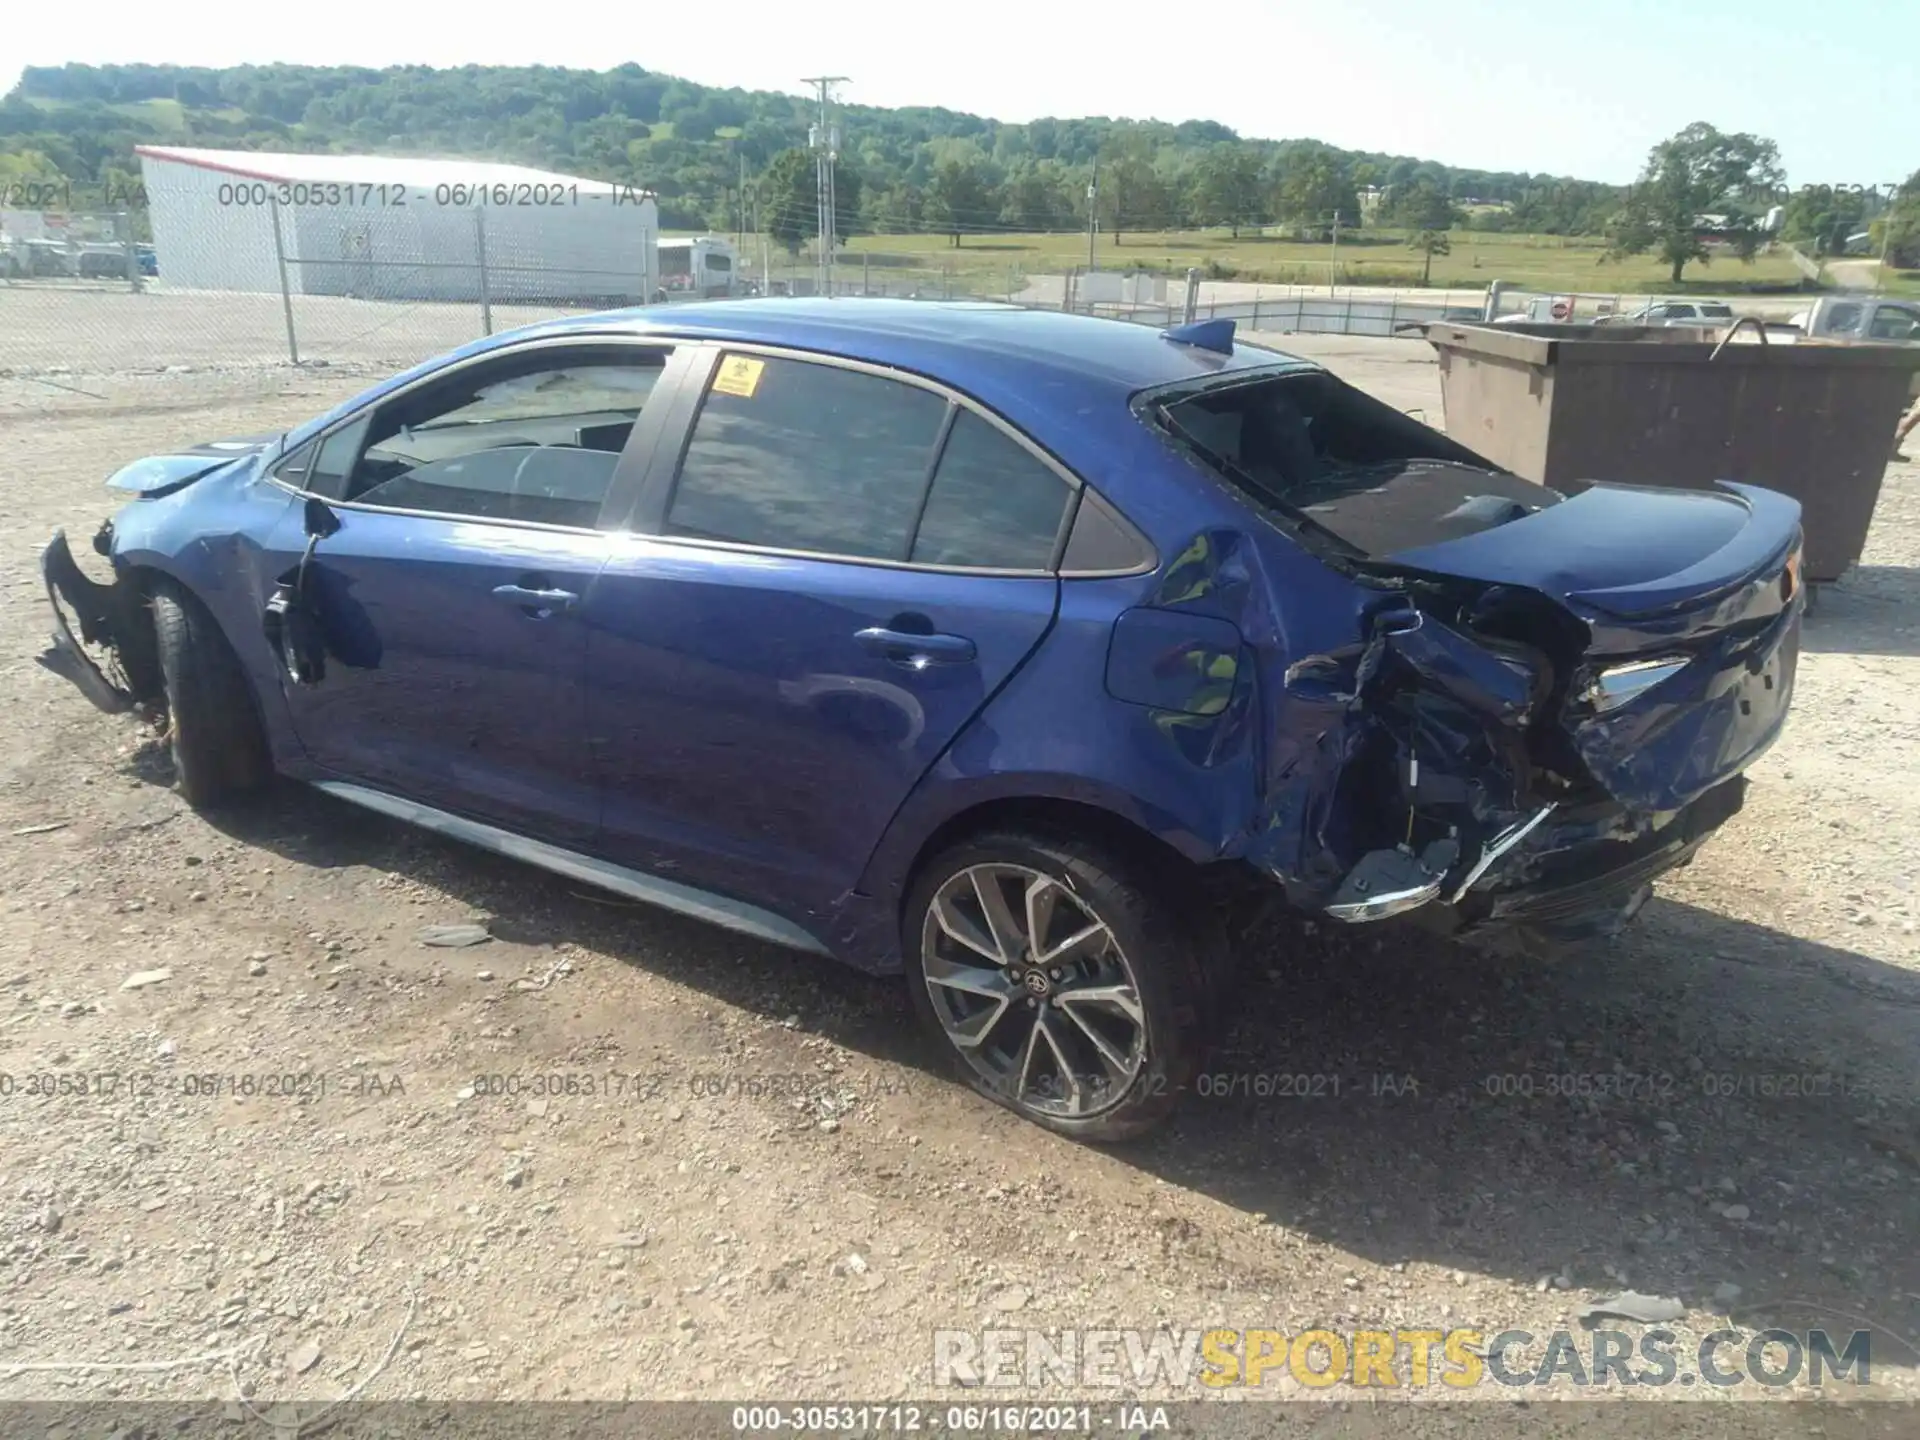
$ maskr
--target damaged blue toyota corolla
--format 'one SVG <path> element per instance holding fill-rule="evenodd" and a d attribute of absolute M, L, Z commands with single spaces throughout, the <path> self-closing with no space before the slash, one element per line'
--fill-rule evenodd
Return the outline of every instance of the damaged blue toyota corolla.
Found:
<path fill-rule="evenodd" d="M 95 538 L 112 583 L 89 580 L 57 535 L 44 556 L 58 627 L 45 661 L 105 710 L 168 717 L 181 791 L 210 806 L 279 775 L 563 874 L 880 972 L 905 970 L 915 1006 L 967 1082 L 1028 1118 L 1089 1140 L 1135 1135 L 1164 1115 L 1190 1081 L 1227 995 L 1214 882 L 1256 889 L 1335 920 L 1568 934 L 1611 930 L 1741 805 L 1746 769 L 1784 723 L 1798 646 L 1800 521 L 1794 501 L 1740 484 L 1700 493 L 1600 484 L 1566 497 L 1517 478 L 1310 364 L 1234 341 L 1230 322 L 1167 331 L 995 305 L 771 300 L 573 318 L 494 337 L 413 370 L 297 430 L 138 461 L 109 482 L 136 495 Z"/>

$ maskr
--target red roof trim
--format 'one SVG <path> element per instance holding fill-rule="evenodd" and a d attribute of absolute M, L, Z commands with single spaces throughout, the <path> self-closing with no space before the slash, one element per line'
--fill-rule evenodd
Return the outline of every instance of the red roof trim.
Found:
<path fill-rule="evenodd" d="M 247 169 L 191 157 L 165 147 L 135 145 L 135 154 L 147 157 L 262 181 L 278 182 L 287 178 L 283 175 Z"/>
<path fill-rule="evenodd" d="M 251 179 L 280 183 L 312 183 L 295 180 L 285 173 L 275 173 L 209 161 L 183 154 L 178 150 L 160 146 L 134 145 L 134 154 Z M 618 192 L 628 192 L 658 201 L 658 193 L 649 187 L 614 181 L 594 181 L 553 172 L 540 172 L 553 175 L 570 183 L 603 184 Z M 437 163 L 495 165 L 503 162 L 479 161 L 443 158 Z M 421 157 L 368 157 L 380 159 L 404 159 L 419 160 Z M 344 158 L 328 152 L 315 152 L 329 159 Z"/>

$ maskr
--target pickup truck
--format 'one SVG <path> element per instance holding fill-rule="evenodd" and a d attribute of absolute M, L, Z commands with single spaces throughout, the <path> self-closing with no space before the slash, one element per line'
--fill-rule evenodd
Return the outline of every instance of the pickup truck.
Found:
<path fill-rule="evenodd" d="M 1840 344 L 1852 343 L 1885 344 L 1920 347 L 1920 302 L 1892 299 L 1874 295 L 1820 296 L 1809 309 L 1791 317 L 1789 337 L 1769 336 L 1773 339 L 1789 338 Z M 1920 400 L 1920 368 L 1916 368 L 1911 378 L 1909 396 Z"/>
<path fill-rule="evenodd" d="M 1869 295 L 1822 296 L 1808 309 L 1793 316 L 1790 322 L 1805 338 L 1900 343 L 1920 343 L 1920 302 L 1898 300 Z"/>

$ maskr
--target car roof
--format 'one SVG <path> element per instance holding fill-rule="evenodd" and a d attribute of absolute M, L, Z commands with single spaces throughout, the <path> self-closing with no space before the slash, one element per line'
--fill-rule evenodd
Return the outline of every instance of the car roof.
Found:
<path fill-rule="evenodd" d="M 1237 341 L 1226 353 L 1168 339 L 1158 327 L 987 302 L 846 298 L 760 298 L 643 307 L 546 321 L 479 340 L 391 378 L 290 433 L 282 443 L 289 449 L 358 409 L 443 366 L 534 340 L 626 335 L 770 346 L 808 351 L 920 374 L 968 395 L 1017 426 L 1086 480 L 1106 486 L 1109 497 L 1124 505 L 1137 486 L 1136 475 L 1165 457 L 1150 428 L 1132 422 L 1128 404 L 1139 391 L 1263 369 L 1319 373 L 1321 366 L 1263 347 Z"/>
<path fill-rule="evenodd" d="M 513 333 L 518 338 L 583 331 L 620 332 L 803 349 L 913 371 L 961 389 L 995 408 L 1040 386 L 1087 393 L 1121 401 L 1141 390 L 1259 366 L 1310 363 L 1240 341 L 1226 354 L 1168 340 L 1158 327 L 984 301 L 933 301 L 846 297 L 842 298 L 761 298 L 645 307 L 549 322 Z"/>

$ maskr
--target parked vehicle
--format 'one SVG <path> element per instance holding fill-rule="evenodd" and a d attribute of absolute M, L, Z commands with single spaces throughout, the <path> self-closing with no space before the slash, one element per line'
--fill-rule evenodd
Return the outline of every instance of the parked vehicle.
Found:
<path fill-rule="evenodd" d="M 18 242 L 13 250 L 18 258 L 16 265 L 17 273 L 23 276 L 40 277 L 71 277 L 77 273 L 76 265 L 67 243 L 35 237 Z"/>
<path fill-rule="evenodd" d="M 1725 302 L 1699 301 L 1659 301 L 1631 310 L 1599 318 L 1593 323 L 1653 327 L 1731 325 L 1736 317 L 1733 307 Z"/>
<path fill-rule="evenodd" d="M 1521 310 L 1495 317 L 1491 323 L 1503 326 L 1552 323 L 1568 323 L 1573 320 L 1576 306 L 1574 296 L 1556 295 L 1530 297 Z"/>
<path fill-rule="evenodd" d="M 1798 651 L 1800 522 L 1793 500 L 1743 485 L 1702 493 L 1599 484 L 1570 499 L 1514 476 L 1310 363 L 1234 340 L 1231 320 L 1167 330 L 999 305 L 871 300 L 769 300 L 640 310 L 546 323 L 484 340 L 402 374 L 297 429 L 136 460 L 108 482 L 135 495 L 94 538 L 114 578 L 89 580 L 57 533 L 43 560 L 57 627 L 44 661 L 106 711 L 165 716 L 182 794 L 210 807 L 282 775 L 433 830 L 760 937 L 906 977 L 916 1010 L 970 1085 L 1066 1135 L 1108 1141 L 1148 1129 L 1186 1089 L 1231 995 L 1230 954 L 1210 920 L 1215 889 L 1267 896 L 1337 923 L 1425 923 L 1438 932 L 1609 933 L 1742 805 L 1745 771 L 1785 722 Z"/>
<path fill-rule="evenodd" d="M 77 259 L 78 274 L 82 278 L 123 278 L 127 275 L 128 259 L 124 246 L 107 243 L 91 243 L 82 246 Z"/>
<path fill-rule="evenodd" d="M 1871 295 L 1833 295 L 1817 298 L 1808 309 L 1793 316 L 1789 322 L 1808 338 L 1897 343 L 1920 343 L 1920 302 L 1898 300 Z"/>
<path fill-rule="evenodd" d="M 695 238 L 662 239 L 657 248 L 660 284 L 655 296 L 656 303 L 670 300 L 726 298 L 740 293 L 737 249 L 731 242 L 719 237 L 706 236 Z"/>

